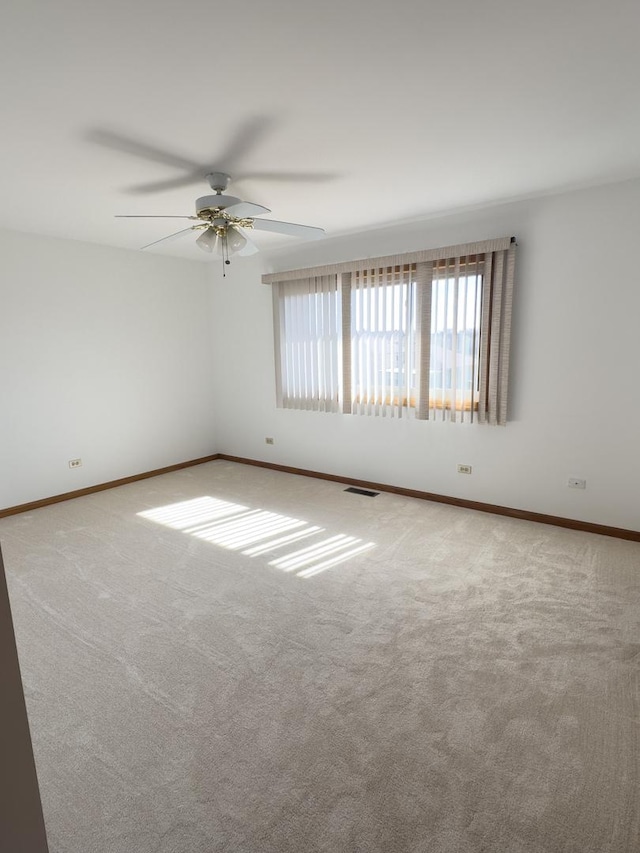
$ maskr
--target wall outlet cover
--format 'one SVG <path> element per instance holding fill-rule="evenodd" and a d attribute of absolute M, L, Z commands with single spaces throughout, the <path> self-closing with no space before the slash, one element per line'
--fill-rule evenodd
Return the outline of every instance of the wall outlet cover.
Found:
<path fill-rule="evenodd" d="M 576 489 L 586 489 L 586 480 L 578 478 L 569 478 L 568 483 L 568 487 Z"/>

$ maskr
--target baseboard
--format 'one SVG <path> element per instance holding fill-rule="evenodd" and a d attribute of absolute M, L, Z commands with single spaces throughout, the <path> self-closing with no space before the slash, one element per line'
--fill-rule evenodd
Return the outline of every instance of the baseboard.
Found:
<path fill-rule="evenodd" d="M 257 466 L 287 473 L 327 480 L 376 491 L 384 491 L 403 496 L 436 502 L 473 510 L 535 522 L 632 541 L 640 542 L 640 531 L 620 528 L 524 510 L 427 492 L 320 472 L 235 456 L 221 453 L 217 458 L 242 464 Z"/>
<path fill-rule="evenodd" d="M 481 502 L 464 499 L 396 486 L 304 469 L 220 453 L 184 462 L 35 501 L 0 510 L 0 518 L 33 510 L 76 498 L 212 461 L 222 460 L 269 469 L 286 473 L 331 481 L 376 491 L 382 491 L 413 498 L 499 515 L 632 541 L 640 542 L 640 531 L 620 528 Z"/>
<path fill-rule="evenodd" d="M 201 464 L 219 459 L 219 453 L 208 456 L 172 465 L 80 489 L 39 500 L 3 509 L 0 509 L 0 518 L 9 516 L 45 507 L 57 503 L 92 494 L 100 491 L 109 489 Z"/>

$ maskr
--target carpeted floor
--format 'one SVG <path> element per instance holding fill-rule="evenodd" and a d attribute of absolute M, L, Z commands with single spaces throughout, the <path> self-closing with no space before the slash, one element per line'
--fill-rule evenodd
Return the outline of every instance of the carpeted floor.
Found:
<path fill-rule="evenodd" d="M 640 545 L 383 494 L 373 498 L 346 493 L 341 485 L 218 461 L 0 521 L 0 528 L 51 853 L 446 853 L 636 853 L 640 848 Z"/>

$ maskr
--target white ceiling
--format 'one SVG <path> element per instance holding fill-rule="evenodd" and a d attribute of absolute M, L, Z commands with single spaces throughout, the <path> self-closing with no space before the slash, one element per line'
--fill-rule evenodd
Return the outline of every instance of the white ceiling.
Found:
<path fill-rule="evenodd" d="M 184 226 L 177 220 L 116 220 L 113 214 L 191 214 L 195 198 L 208 192 L 206 181 L 145 195 L 132 188 L 186 176 L 181 160 L 205 174 L 212 166 L 235 175 L 230 193 L 271 208 L 273 218 L 320 226 L 333 235 L 482 204 L 640 176 L 640 3 L 636 0 L 387 0 L 246 0 L 242 2 L 143 0 L 4 0 L 0 38 L 2 129 L 0 133 L 0 226 L 134 249 Z M 156 251 L 199 259 L 206 258 L 189 237 Z M 267 250 L 295 239 L 262 234 L 256 240 Z M 168 157 L 145 158 L 125 148 L 165 151 Z M 290 173 L 287 181 L 272 173 Z"/>

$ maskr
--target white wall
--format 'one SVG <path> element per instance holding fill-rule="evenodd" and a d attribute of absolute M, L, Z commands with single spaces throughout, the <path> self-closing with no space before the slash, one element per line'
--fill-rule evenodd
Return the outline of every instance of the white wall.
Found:
<path fill-rule="evenodd" d="M 0 232 L 0 509 L 214 453 L 210 285 L 204 264 L 88 244 L 9 232 Z M 84 466 L 70 471 L 67 460 L 81 456 Z"/>
<path fill-rule="evenodd" d="M 639 375 L 640 284 L 634 255 L 640 219 L 640 182 L 630 182 L 498 207 L 325 241 L 272 256 L 268 269 L 263 259 L 234 261 L 225 280 L 215 265 L 208 269 L 214 285 L 215 362 L 223 367 L 216 375 L 218 450 L 230 454 L 626 528 L 640 530 Z M 514 234 L 518 241 L 511 375 L 512 400 L 511 419 L 506 427 L 423 422 L 279 410 L 275 408 L 271 298 L 269 288 L 260 283 L 261 272 L 434 247 Z M 567 488 L 568 477 L 586 478 L 586 492 Z M 472 464 L 472 476 L 456 474 L 456 463 Z M 265 446 L 264 436 L 274 436 L 275 446 Z"/>
<path fill-rule="evenodd" d="M 0 232 L 0 509 L 220 451 L 246 457 L 622 527 L 640 529 L 640 455 L 636 450 L 640 409 L 637 342 L 640 313 L 640 285 L 633 258 L 640 207 L 640 182 L 630 182 L 324 241 L 271 255 L 234 261 L 223 280 L 218 264 L 209 265 L 88 244 Z M 283 411 L 275 408 L 271 292 L 259 282 L 262 271 L 311 265 L 507 235 L 516 234 L 520 245 L 517 267 L 511 381 L 511 419 L 506 428 Z M 566 488 L 569 476 L 587 478 L 586 492 Z M 455 473 L 459 462 L 473 465 L 471 477 Z M 71 471 L 66 463 L 75 456 L 83 458 L 83 468 Z M 264 444 L 265 435 L 276 438 L 273 448 Z"/>

